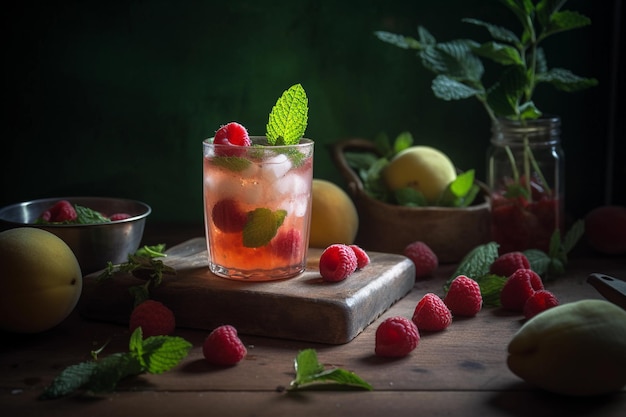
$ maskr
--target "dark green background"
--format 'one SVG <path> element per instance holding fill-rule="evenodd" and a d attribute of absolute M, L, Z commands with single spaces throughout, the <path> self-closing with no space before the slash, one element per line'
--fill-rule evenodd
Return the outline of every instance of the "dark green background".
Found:
<path fill-rule="evenodd" d="M 379 29 L 415 36 L 417 24 L 427 27 L 440 41 L 469 36 L 480 41 L 488 39 L 484 31 L 460 21 L 468 16 L 518 28 L 510 13 L 496 0 L 413 1 L 397 0 L 327 1 L 259 1 L 255 0 L 209 1 L 99 1 L 19 2 L 5 12 L 3 137 L 0 205 L 36 198 L 76 195 L 106 195 L 139 199 L 153 206 L 153 221 L 202 222 L 201 141 L 226 122 L 237 120 L 253 134 L 264 134 L 268 113 L 279 95 L 292 84 L 302 83 L 309 97 L 309 125 L 306 135 L 316 141 L 315 176 L 346 185 L 330 159 L 330 147 L 338 140 L 356 136 L 370 139 L 382 131 L 392 136 L 408 129 L 419 143 L 434 146 L 446 152 L 461 169 L 476 168 L 480 179 L 484 179 L 485 153 L 490 137 L 488 118 L 476 101 L 444 102 L 434 97 L 429 87 L 433 76 L 422 68 L 414 53 L 381 43 L 372 34 Z M 578 217 L 604 202 L 624 203 L 624 156 L 623 93 L 611 108 L 616 89 L 624 90 L 623 64 L 616 83 L 610 68 L 616 64 L 612 34 L 615 23 L 615 1 L 575 1 L 566 6 L 592 18 L 591 27 L 561 34 L 545 44 L 549 65 L 568 68 L 580 75 L 599 78 L 600 86 L 582 93 L 568 94 L 545 88 L 538 91 L 536 100 L 544 112 L 560 114 L 564 122 L 562 135 L 566 156 L 566 211 Z M 605 170 L 611 157 L 615 160 L 614 170 Z M 618 138 L 610 146 L 611 132 Z"/>

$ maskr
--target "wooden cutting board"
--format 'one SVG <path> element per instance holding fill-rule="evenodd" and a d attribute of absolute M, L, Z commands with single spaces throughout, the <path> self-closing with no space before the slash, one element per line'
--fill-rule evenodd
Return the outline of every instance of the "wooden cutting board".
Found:
<path fill-rule="evenodd" d="M 370 252 L 371 264 L 340 282 L 329 283 L 322 280 L 318 266 L 321 249 L 310 249 L 306 272 L 292 279 L 266 282 L 239 282 L 218 277 L 209 271 L 204 238 L 195 238 L 169 249 L 163 262 L 177 270 L 176 276 L 166 276 L 161 285 L 150 291 L 152 298 L 162 302 L 174 311 L 178 327 L 210 330 L 222 324 L 232 324 L 240 333 L 331 344 L 341 344 L 349 342 L 392 305 L 411 290 L 415 281 L 415 265 L 407 258 L 394 254 Z M 128 288 L 145 282 L 127 274 L 116 274 L 113 279 L 97 282 L 96 273 L 85 276 L 83 291 L 78 309 L 85 318 L 113 322 L 127 325 L 133 302 Z"/>

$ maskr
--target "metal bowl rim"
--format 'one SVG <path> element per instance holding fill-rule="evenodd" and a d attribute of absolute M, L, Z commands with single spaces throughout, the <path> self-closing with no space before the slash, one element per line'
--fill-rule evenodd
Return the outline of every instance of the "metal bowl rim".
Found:
<path fill-rule="evenodd" d="M 146 218 L 152 211 L 151 207 L 147 204 L 138 200 L 124 198 L 81 196 L 74 196 L 70 197 L 60 197 L 44 198 L 24 201 L 8 205 L 0 208 L 0 222 L 13 225 L 22 226 L 30 226 L 52 228 L 76 228 L 99 227 L 110 225 L 135 222 Z M 131 203 L 143 207 L 144 213 L 124 219 L 103 223 L 79 224 L 44 224 L 17 222 L 3 218 L 4 212 L 19 207 L 27 207 L 31 205 L 56 202 L 61 200 L 67 200 L 71 202 L 76 200 L 87 201 L 110 202 L 112 201 L 126 203 Z"/>

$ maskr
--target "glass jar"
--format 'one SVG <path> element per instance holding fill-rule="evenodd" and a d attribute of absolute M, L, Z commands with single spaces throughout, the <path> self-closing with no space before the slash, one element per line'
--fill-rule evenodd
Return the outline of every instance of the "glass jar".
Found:
<path fill-rule="evenodd" d="M 533 120 L 517 121 L 505 119 L 499 119 L 492 124 L 491 145 L 488 152 L 487 180 L 491 195 L 492 225 L 492 239 L 500 245 L 500 253 L 530 249 L 539 249 L 548 253 L 552 235 L 555 231 L 562 232 L 564 208 L 564 157 L 560 137 L 560 117 L 550 116 Z"/>

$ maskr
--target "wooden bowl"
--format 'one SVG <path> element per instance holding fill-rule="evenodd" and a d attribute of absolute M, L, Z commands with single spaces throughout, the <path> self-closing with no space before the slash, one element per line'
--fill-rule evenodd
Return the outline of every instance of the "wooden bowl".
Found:
<path fill-rule="evenodd" d="M 365 191 L 359 176 L 348 164 L 344 156 L 345 151 L 362 151 L 377 152 L 374 144 L 368 140 L 353 138 L 336 143 L 332 149 L 332 156 L 340 172 L 348 183 L 348 193 L 354 201 L 359 217 L 359 227 L 355 243 L 367 250 L 380 252 L 401 254 L 406 245 L 415 241 L 424 241 L 437 255 L 440 263 L 457 263 L 472 249 L 491 240 L 490 219 L 490 208 L 486 186 L 477 181 L 482 190 L 473 205 L 466 208 L 436 207 L 408 207 L 389 204 L 370 197 Z"/>

